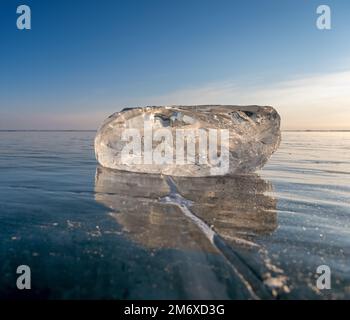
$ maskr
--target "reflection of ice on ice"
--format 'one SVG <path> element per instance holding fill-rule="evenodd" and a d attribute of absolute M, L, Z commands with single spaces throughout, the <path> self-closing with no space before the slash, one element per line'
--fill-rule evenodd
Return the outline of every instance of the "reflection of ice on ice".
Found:
<path fill-rule="evenodd" d="M 234 241 L 254 247 L 254 236 L 259 235 L 270 234 L 277 228 L 276 202 L 271 193 L 272 188 L 271 184 L 255 175 L 197 178 L 175 177 L 127 172 L 114 170 L 98 167 L 96 173 L 95 194 L 96 200 L 107 206 L 121 225 L 125 226 L 129 230 L 130 236 L 147 247 L 153 247 L 148 244 L 156 239 L 162 239 L 159 244 L 163 243 L 170 247 L 186 246 L 186 242 L 176 241 L 166 233 L 161 232 L 170 225 L 172 230 L 182 231 L 189 227 L 188 222 L 184 223 L 184 214 L 180 208 L 188 208 L 192 215 L 205 222 L 209 229 L 213 230 L 228 241 Z M 143 232 L 147 233 L 148 236 L 142 239 Z M 150 230 L 152 230 L 153 236 L 149 237 Z M 159 226 L 153 230 L 153 225 Z M 164 228 L 157 228 L 162 224 Z M 188 232 L 183 235 L 188 237 Z"/>
<path fill-rule="evenodd" d="M 268 263 L 268 257 L 264 249 L 254 241 L 255 236 L 272 234 L 277 226 L 276 200 L 265 192 L 271 191 L 271 185 L 256 175 L 242 176 L 198 178 L 171 177 L 167 176 L 134 173 L 119 171 L 98 167 L 96 174 L 95 194 L 96 200 L 105 205 L 111 210 L 111 215 L 123 228 L 124 233 L 136 242 L 150 249 L 164 249 L 171 248 L 179 250 L 196 251 L 222 255 L 231 266 L 253 298 L 276 295 L 279 288 L 270 289 L 269 284 L 277 284 L 270 279 L 281 279 L 281 271 Z M 285 281 L 282 281 L 281 288 L 285 287 Z"/>
<path fill-rule="evenodd" d="M 185 216 L 192 220 L 197 226 L 205 235 L 214 246 L 214 239 L 215 233 L 206 223 L 191 212 L 190 207 L 192 202 L 182 197 L 178 192 L 177 187 L 173 179 L 167 175 L 166 180 L 170 188 L 170 194 L 164 198 L 159 200 L 165 203 L 177 205 L 181 210 Z"/>

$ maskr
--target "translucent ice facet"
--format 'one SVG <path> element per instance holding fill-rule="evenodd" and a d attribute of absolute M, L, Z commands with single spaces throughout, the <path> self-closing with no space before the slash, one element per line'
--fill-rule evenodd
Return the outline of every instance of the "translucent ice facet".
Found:
<path fill-rule="evenodd" d="M 104 167 L 121 170 L 146 173 L 155 173 L 176 176 L 206 176 L 247 173 L 252 172 L 263 167 L 271 155 L 278 147 L 281 139 L 280 128 L 280 117 L 274 108 L 267 106 L 231 106 L 210 105 L 206 106 L 186 106 L 152 107 L 125 109 L 112 115 L 103 123 L 95 138 L 95 151 L 98 162 Z"/>

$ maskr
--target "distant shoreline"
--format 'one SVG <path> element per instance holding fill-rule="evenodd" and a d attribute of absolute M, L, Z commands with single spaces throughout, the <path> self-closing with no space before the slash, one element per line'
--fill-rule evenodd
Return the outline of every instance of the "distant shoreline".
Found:
<path fill-rule="evenodd" d="M 1 130 L 0 128 L 0 132 L 95 132 L 98 130 L 73 130 L 75 129 L 69 130 L 59 130 L 61 129 L 55 130 L 37 129 L 36 130 L 32 129 L 27 129 L 29 130 L 23 129 L 15 130 L 9 129 L 11 130 Z"/>
<path fill-rule="evenodd" d="M 280 130 L 283 132 L 350 132 L 350 129 L 344 130 L 312 130 L 306 129 L 304 130 Z"/>
<path fill-rule="evenodd" d="M 7 129 L 9 130 L 4 129 L 0 129 L 0 132 L 97 132 L 97 129 L 96 129 L 77 130 L 73 129 L 62 130 L 58 129 L 56 130 L 40 129 L 14 129 Z M 350 129 L 344 130 L 310 130 L 306 129 L 304 130 L 281 130 L 281 132 L 350 132 Z"/>

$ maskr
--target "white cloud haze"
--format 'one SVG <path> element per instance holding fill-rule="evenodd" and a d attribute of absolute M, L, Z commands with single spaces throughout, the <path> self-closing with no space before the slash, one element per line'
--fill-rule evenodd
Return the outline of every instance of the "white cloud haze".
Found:
<path fill-rule="evenodd" d="M 238 104 L 242 105 L 249 104 L 270 105 L 275 107 L 282 116 L 282 123 L 283 129 L 350 129 L 350 71 L 322 75 L 317 75 L 305 77 L 273 84 L 242 87 L 233 82 L 218 83 L 199 88 L 195 88 L 171 93 L 160 97 L 154 97 L 148 100 L 148 104 Z"/>
<path fill-rule="evenodd" d="M 125 103 L 119 104 L 118 100 L 104 104 L 102 100 L 96 108 L 90 104 L 87 112 L 78 112 L 27 114 L 22 113 L 16 116 L 9 113 L 0 112 L 0 129 L 97 129 L 105 117 L 114 112 L 118 111 L 124 107 L 154 105 L 167 105 L 218 104 L 232 104 L 245 105 L 254 104 L 275 106 L 282 118 L 282 129 L 350 129 L 350 71 L 345 71 L 329 74 L 305 76 L 287 81 L 254 85 L 242 85 L 233 81 L 214 83 L 199 87 L 188 88 L 158 96 L 130 99 Z M 74 111 L 74 105 L 70 108 Z M 94 109 L 98 111 L 89 111 Z"/>

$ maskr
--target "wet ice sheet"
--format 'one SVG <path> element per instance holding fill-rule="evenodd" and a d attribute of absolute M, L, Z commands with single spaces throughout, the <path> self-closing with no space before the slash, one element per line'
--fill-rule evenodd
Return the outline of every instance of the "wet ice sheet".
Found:
<path fill-rule="evenodd" d="M 105 169 L 96 167 L 92 143 L 95 132 L 8 133 L 0 132 L 0 229 L 0 297 L 28 296 L 46 298 L 238 298 L 322 298 L 326 297 L 349 298 L 349 262 L 350 133 L 284 133 L 281 147 L 259 176 L 246 177 L 198 179 L 174 178 L 177 193 L 187 201 L 187 208 L 214 232 L 218 240 L 214 244 L 195 222 L 189 218 L 177 204 L 164 201 L 171 191 L 168 181 L 158 176 L 136 175 L 120 172 L 107 173 Z M 25 294 L 15 289 L 15 270 L 19 264 L 27 264 L 32 267 L 33 289 Z M 319 292 L 315 287 L 316 267 L 321 264 L 330 265 L 332 272 L 332 290 Z"/>
<path fill-rule="evenodd" d="M 311 297 L 315 292 L 315 296 L 338 298 L 350 298 L 350 292 L 350 196 L 350 132 L 285 132 L 284 141 L 279 151 L 272 158 L 270 162 L 261 173 L 262 177 L 271 181 L 274 186 L 274 194 L 278 201 L 278 212 L 279 228 L 269 237 L 264 237 L 260 239 L 269 250 L 271 256 L 284 270 L 290 270 L 293 287 L 289 297 L 302 298 Z M 332 290 L 319 292 L 315 287 L 315 271 L 318 265 L 328 265 L 332 272 Z"/>

